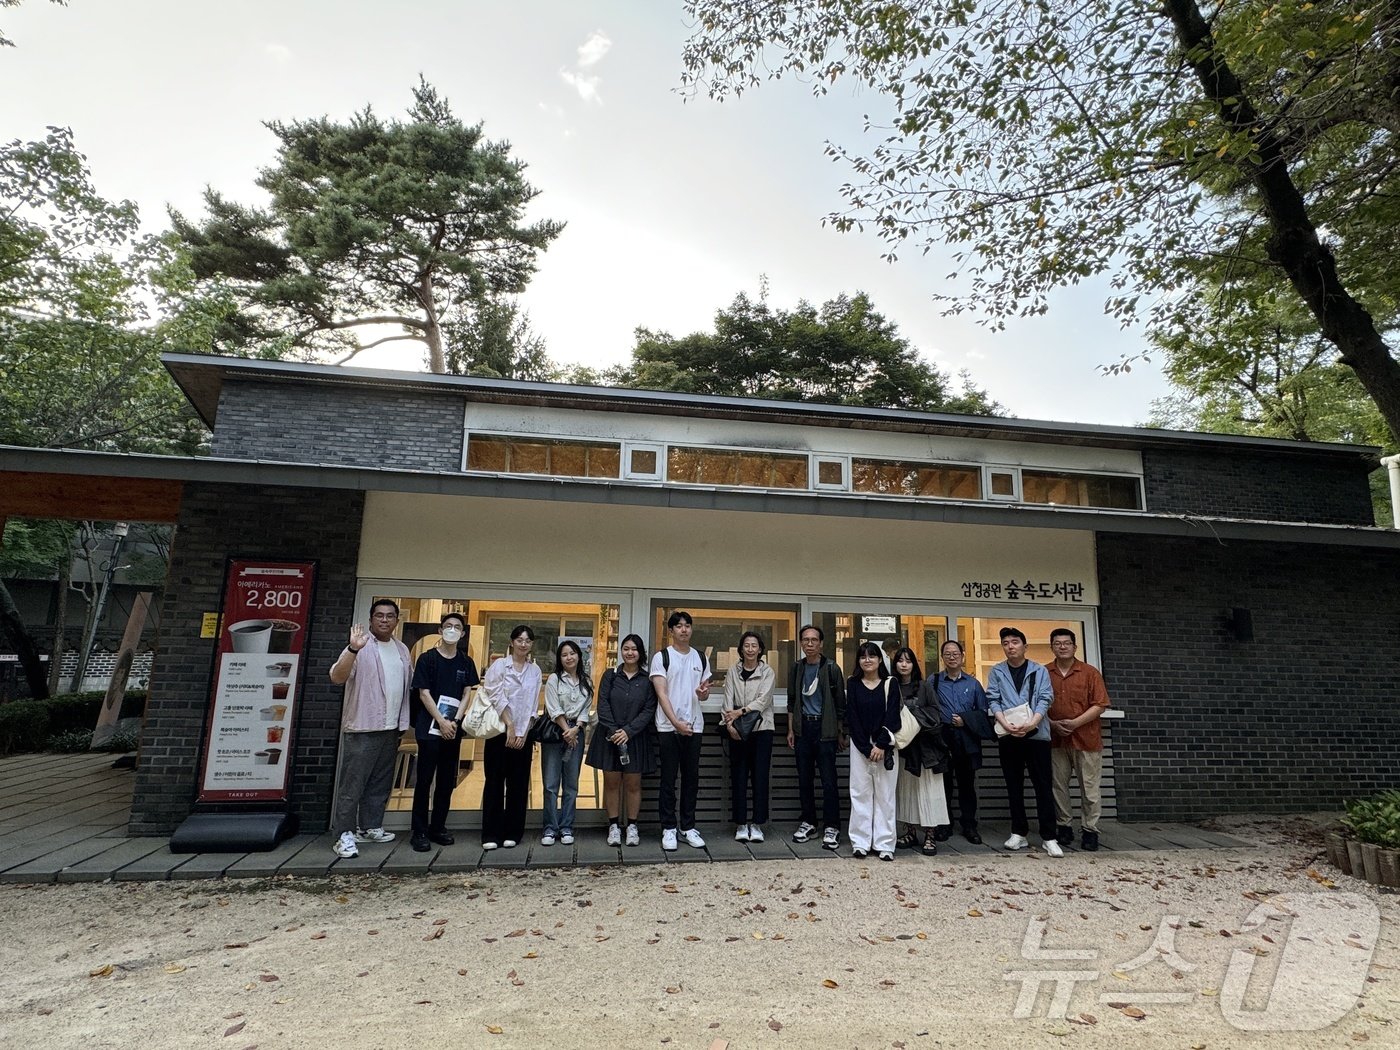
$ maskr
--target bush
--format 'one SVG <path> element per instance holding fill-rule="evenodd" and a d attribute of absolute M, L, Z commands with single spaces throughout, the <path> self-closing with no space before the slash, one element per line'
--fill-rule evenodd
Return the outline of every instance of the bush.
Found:
<path fill-rule="evenodd" d="M 123 754 L 137 750 L 139 745 L 139 735 L 136 731 L 128 730 L 120 730 L 111 737 L 107 743 L 94 749 L 95 751 Z M 90 742 L 92 734 L 87 734 Z"/>
<path fill-rule="evenodd" d="M 1392 848 L 1400 848 L 1400 789 L 1391 789 L 1364 799 L 1348 801 L 1345 805 L 1347 813 L 1341 823 L 1357 841 Z"/>
<path fill-rule="evenodd" d="M 93 734 L 91 730 L 73 729 L 50 735 L 46 750 L 63 753 L 80 753 L 89 750 Z"/>
<path fill-rule="evenodd" d="M 46 701 L 21 700 L 0 705 L 0 754 L 40 750 L 48 739 L 50 727 Z"/>

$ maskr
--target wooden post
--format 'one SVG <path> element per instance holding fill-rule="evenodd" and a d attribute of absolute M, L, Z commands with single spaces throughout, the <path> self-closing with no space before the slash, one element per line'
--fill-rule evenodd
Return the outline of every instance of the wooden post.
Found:
<path fill-rule="evenodd" d="M 136 596 L 124 630 L 112 675 L 93 735 L 91 747 L 95 749 L 109 742 L 116 732 L 126 686 L 133 661 L 145 625 L 153 592 L 139 592 Z"/>

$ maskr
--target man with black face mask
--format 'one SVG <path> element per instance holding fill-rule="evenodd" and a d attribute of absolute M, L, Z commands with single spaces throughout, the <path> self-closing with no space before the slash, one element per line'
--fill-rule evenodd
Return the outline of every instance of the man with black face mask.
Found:
<path fill-rule="evenodd" d="M 417 852 L 427 852 L 433 843 L 450 846 L 455 840 L 445 827 L 457 779 L 461 745 L 461 718 L 465 713 L 464 694 L 481 681 L 473 660 L 458 649 L 467 628 L 462 614 L 448 613 L 441 620 L 439 643 L 418 656 L 411 688 L 418 702 L 412 704 L 412 719 L 418 751 L 413 807 L 411 847 Z M 429 812 L 429 786 L 433 785 L 431 819 Z"/>

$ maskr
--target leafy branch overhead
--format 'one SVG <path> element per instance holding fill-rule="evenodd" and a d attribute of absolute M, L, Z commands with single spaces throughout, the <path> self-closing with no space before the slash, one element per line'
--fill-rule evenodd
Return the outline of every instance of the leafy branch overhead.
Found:
<path fill-rule="evenodd" d="M 1246 2 L 1201 8 L 1195 0 L 1143 4 L 1130 0 L 898 0 L 874 5 L 855 0 L 686 0 L 694 31 L 684 50 L 684 83 L 690 91 L 724 99 L 784 75 L 805 78 L 819 95 L 845 77 L 876 91 L 888 108 L 866 119 L 875 145 L 858 148 L 828 142 L 828 153 L 851 168 L 844 207 L 827 218 L 840 229 L 872 228 L 884 238 L 890 257 L 905 248 L 951 248 L 962 292 L 938 296 L 951 312 L 974 309 L 996 326 L 1013 316 L 1043 313 L 1051 290 L 1103 274 L 1113 279 L 1107 309 L 1126 323 L 1143 318 L 1157 336 L 1169 337 L 1201 319 L 1191 299 L 1207 288 L 1226 306 L 1264 287 L 1299 304 L 1375 402 L 1393 435 L 1400 435 L 1400 367 L 1384 334 L 1395 332 L 1400 292 L 1394 232 L 1400 225 L 1400 91 L 1400 7 L 1380 0 Z"/>
<path fill-rule="evenodd" d="M 327 118 L 265 125 L 279 140 L 276 163 L 263 169 L 256 184 L 272 198 L 266 209 L 242 205 L 209 188 L 205 194 L 206 216 L 197 223 L 171 211 L 175 231 L 189 248 L 196 279 L 227 290 L 241 305 L 236 321 L 218 334 L 221 347 L 235 350 L 251 343 L 281 345 L 309 355 L 327 351 L 346 359 L 372 346 L 400 339 L 422 343 L 430 370 L 444 373 L 449 361 L 446 326 L 524 289 L 535 270 L 537 259 L 564 227 L 554 220 L 525 221 L 526 208 L 539 192 L 524 179 L 524 163 L 511 157 L 509 143 L 485 141 L 481 125 L 463 125 L 432 86 L 420 80 L 406 121 L 381 119 L 368 107 L 343 124 Z"/>

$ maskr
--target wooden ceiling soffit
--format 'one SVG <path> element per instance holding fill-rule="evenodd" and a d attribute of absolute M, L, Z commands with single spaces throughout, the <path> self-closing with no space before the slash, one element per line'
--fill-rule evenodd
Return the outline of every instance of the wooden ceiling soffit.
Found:
<path fill-rule="evenodd" d="M 0 518 L 21 517 L 45 519 L 100 520 L 174 523 L 178 515 L 183 485 L 180 480 L 85 475 L 39 472 L 0 471 Z"/>

